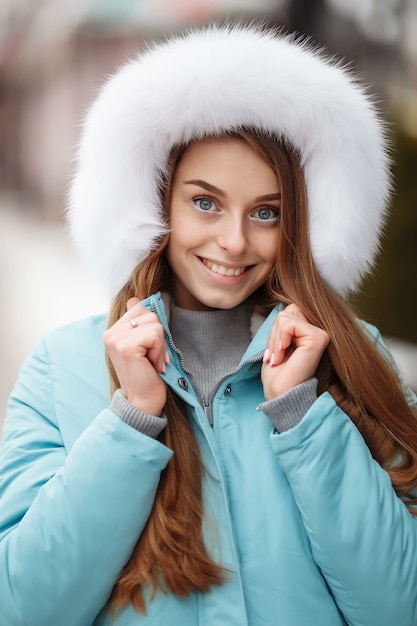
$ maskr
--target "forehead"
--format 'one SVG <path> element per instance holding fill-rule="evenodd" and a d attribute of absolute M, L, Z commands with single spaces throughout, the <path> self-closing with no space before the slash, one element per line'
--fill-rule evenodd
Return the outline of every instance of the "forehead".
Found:
<path fill-rule="evenodd" d="M 219 137 L 206 137 L 202 139 L 191 142 L 183 151 L 181 160 L 185 157 L 190 160 L 207 154 L 208 155 L 212 154 L 217 155 L 222 152 L 237 152 L 235 151 L 248 152 L 260 155 L 242 138 L 238 136 L 221 136 Z"/>
<path fill-rule="evenodd" d="M 189 144 L 182 153 L 176 167 L 176 175 L 194 173 L 199 175 L 224 172 L 241 172 L 241 176 L 253 174 L 268 178 L 276 182 L 278 174 L 274 171 L 264 155 L 242 138 L 233 136 L 227 137 L 209 137 Z"/>

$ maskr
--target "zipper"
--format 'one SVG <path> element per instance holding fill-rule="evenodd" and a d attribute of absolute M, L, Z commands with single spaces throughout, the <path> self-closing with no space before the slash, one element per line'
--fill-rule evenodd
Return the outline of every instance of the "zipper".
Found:
<path fill-rule="evenodd" d="M 238 368 L 225 374 L 218 382 L 216 386 L 210 395 L 200 393 L 197 384 L 195 386 L 199 394 L 202 406 L 202 407 L 211 427 L 213 427 L 214 416 L 213 413 L 213 401 L 217 392 L 220 387 L 226 380 L 232 376 L 235 376 L 248 365 L 262 360 L 263 354 L 261 353 L 249 359 L 245 360 Z"/>
<path fill-rule="evenodd" d="M 169 329 L 164 327 L 164 331 L 168 339 L 169 344 L 172 349 L 178 356 L 182 369 L 189 377 L 205 414 L 211 427 L 213 427 L 213 400 L 221 384 L 228 378 L 237 374 L 246 367 L 246 365 L 252 364 L 262 360 L 263 356 L 263 352 L 259 353 L 253 357 L 244 361 L 236 370 L 228 372 L 220 379 L 210 395 L 202 393 L 196 381 L 194 376 L 184 365 L 182 353 L 175 346 L 172 335 Z M 151 311 L 157 315 L 155 304 L 152 301 L 151 306 Z"/>
<path fill-rule="evenodd" d="M 213 410 L 212 403 L 209 398 L 207 394 L 203 394 L 201 397 L 202 405 L 204 412 L 211 427 L 213 426 Z"/>

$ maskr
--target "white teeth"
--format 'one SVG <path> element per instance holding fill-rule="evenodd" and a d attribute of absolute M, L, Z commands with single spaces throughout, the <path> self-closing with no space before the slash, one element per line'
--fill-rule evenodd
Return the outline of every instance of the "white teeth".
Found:
<path fill-rule="evenodd" d="M 203 260 L 204 264 L 213 272 L 225 276 L 238 276 L 245 271 L 245 267 L 237 268 L 227 268 L 221 265 L 218 265 L 207 260 Z"/>

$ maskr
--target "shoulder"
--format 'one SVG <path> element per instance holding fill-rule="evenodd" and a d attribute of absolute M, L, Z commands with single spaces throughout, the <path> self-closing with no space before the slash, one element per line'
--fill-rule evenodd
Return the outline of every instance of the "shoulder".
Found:
<path fill-rule="evenodd" d="M 381 333 L 377 327 L 370 323 L 364 320 L 358 319 L 359 323 L 362 328 L 374 344 L 378 346 L 378 344 L 384 347 L 384 342 Z"/>
<path fill-rule="evenodd" d="M 396 362 L 381 333 L 377 327 L 365 321 L 359 320 L 365 332 L 374 344 L 376 348 L 386 360 L 391 367 L 398 379 L 407 402 L 414 410 L 417 409 L 417 397 L 410 388 L 400 368 Z"/>
<path fill-rule="evenodd" d="M 102 352 L 102 336 L 106 328 L 107 320 L 107 315 L 97 315 L 78 320 L 52 330 L 43 335 L 38 343 L 43 344 L 49 355 L 52 356 L 63 353 L 73 354 L 77 354 L 80 349 L 84 352 L 98 349 Z"/>
<path fill-rule="evenodd" d="M 51 378 L 56 384 L 64 380 L 68 383 L 78 383 L 82 380 L 86 382 L 96 379 L 102 379 L 104 375 L 108 377 L 105 361 L 105 351 L 102 338 L 107 322 L 107 315 L 98 315 L 76 321 L 50 331 L 40 338 L 28 360 L 38 358 L 47 365 Z"/>
<path fill-rule="evenodd" d="M 104 357 L 104 348 L 102 342 L 102 335 L 105 329 L 106 318 L 104 315 L 86 318 L 49 331 L 38 340 L 22 366 L 19 378 L 23 376 L 39 376 L 47 374 L 54 379 L 54 373 L 61 368 L 68 372 L 82 364 L 101 361 Z M 86 369 L 84 364 L 82 370 Z"/>
<path fill-rule="evenodd" d="M 65 391 L 70 394 L 76 393 L 86 397 L 89 391 L 93 391 L 95 395 L 103 395 L 108 400 L 109 375 L 105 359 L 105 350 L 102 337 L 107 325 L 107 315 L 97 315 L 76 321 L 48 332 L 40 339 L 38 347 L 43 352 L 44 358 L 47 362 L 51 378 L 54 385 L 56 394 L 61 394 Z"/>
<path fill-rule="evenodd" d="M 86 427 L 97 414 L 108 405 L 110 398 L 109 373 L 106 364 L 102 335 L 106 326 L 106 315 L 91 317 L 66 325 L 48 332 L 38 340 L 22 367 L 8 404 L 8 413 L 7 422 L 12 417 L 16 425 L 19 418 L 32 425 L 42 417 L 42 421 L 60 427 L 65 442 L 74 440 L 81 430 Z"/>

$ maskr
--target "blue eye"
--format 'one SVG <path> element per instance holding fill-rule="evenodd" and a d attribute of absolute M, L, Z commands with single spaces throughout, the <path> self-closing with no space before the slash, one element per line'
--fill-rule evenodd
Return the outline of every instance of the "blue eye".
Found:
<path fill-rule="evenodd" d="M 213 211 L 216 207 L 215 203 L 210 199 L 206 197 L 196 197 L 198 198 L 193 198 L 193 201 L 197 208 L 205 212 Z"/>
<path fill-rule="evenodd" d="M 263 207 L 254 212 L 253 216 L 257 219 L 261 221 L 271 221 L 275 222 L 278 221 L 280 213 L 278 209 L 275 209 L 271 207 Z"/>

